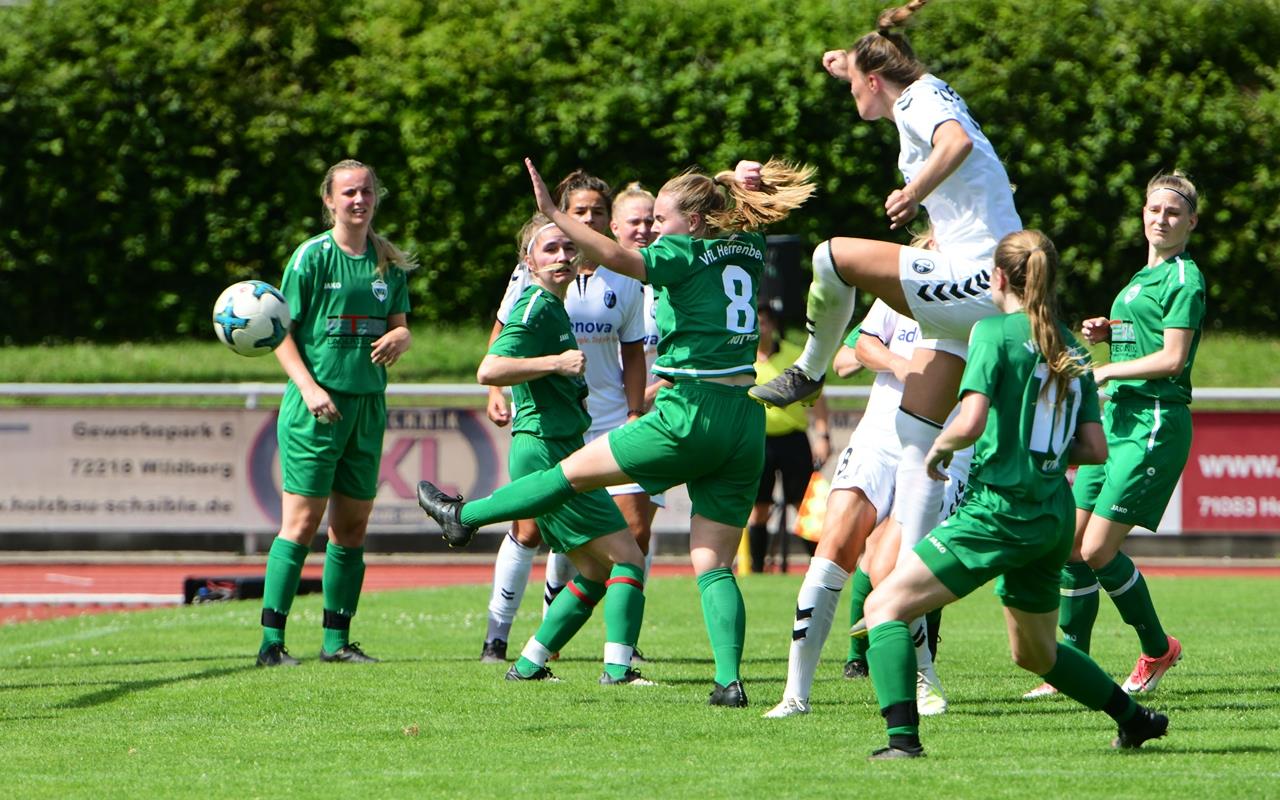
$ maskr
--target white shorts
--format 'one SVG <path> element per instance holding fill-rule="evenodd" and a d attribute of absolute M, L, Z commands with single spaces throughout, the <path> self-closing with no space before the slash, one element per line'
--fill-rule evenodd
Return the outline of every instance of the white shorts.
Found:
<path fill-rule="evenodd" d="M 840 455 L 830 486 L 831 491 L 856 488 L 862 491 L 875 508 L 877 525 L 886 518 L 896 499 L 896 470 L 901 458 L 901 448 L 896 433 L 858 427 L 850 437 L 849 445 Z M 963 500 L 973 451 L 971 447 L 955 453 L 947 470 L 949 477 L 946 486 L 939 520 L 954 513 Z"/>
<path fill-rule="evenodd" d="M 840 455 L 830 485 L 830 491 L 860 489 L 875 508 L 877 525 L 886 518 L 893 505 L 897 465 L 901 458 L 901 448 L 895 431 L 885 432 L 858 427 L 850 437 L 849 444 Z"/>
<path fill-rule="evenodd" d="M 978 320 L 1001 313 L 992 301 L 989 287 L 992 264 L 988 260 L 974 261 L 952 257 L 937 251 L 902 246 L 899 257 L 899 273 L 904 295 L 925 339 L 916 346 L 953 353 L 955 345 L 947 340 L 955 340 L 963 345 L 966 353 L 970 331 Z"/>
<path fill-rule="evenodd" d="M 638 483 L 629 483 L 606 487 L 607 492 L 611 496 L 642 494 L 646 493 Z M 584 435 L 584 443 L 589 443 L 594 440 L 608 435 L 612 431 L 608 429 L 592 430 L 587 431 Z M 665 493 L 658 494 L 649 496 L 651 501 L 660 508 L 665 508 Z"/>

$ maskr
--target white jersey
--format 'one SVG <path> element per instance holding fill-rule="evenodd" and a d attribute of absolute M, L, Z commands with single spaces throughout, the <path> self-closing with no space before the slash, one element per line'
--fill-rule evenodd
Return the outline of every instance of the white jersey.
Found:
<path fill-rule="evenodd" d="M 622 426 L 626 421 L 629 409 L 623 386 L 619 344 L 641 342 L 645 339 L 643 313 L 644 307 L 643 287 L 640 282 L 599 266 L 592 274 L 579 274 L 565 297 L 565 306 L 579 346 L 586 356 L 585 378 L 588 385 L 587 411 L 592 419 L 590 431 L 606 431 Z M 530 281 L 528 270 L 520 265 L 514 272 L 498 312 L 498 320 L 505 325 L 512 307 Z"/>
<path fill-rule="evenodd" d="M 878 298 L 860 324 L 861 335 L 873 335 L 886 345 L 891 353 L 910 360 L 920 336 L 919 326 L 913 319 L 900 315 Z M 903 383 L 890 371 L 877 372 L 859 428 L 865 425 L 871 429 L 892 432 L 896 431 L 896 416 L 903 392 Z"/>
<path fill-rule="evenodd" d="M 890 370 L 877 373 L 865 410 L 846 447 L 839 457 L 831 483 L 832 490 L 860 488 L 877 511 L 877 523 L 883 520 L 893 506 L 897 467 L 902 458 L 896 419 L 904 387 Z M 900 315 L 881 300 L 877 299 L 860 325 L 861 335 L 874 336 L 885 344 L 891 353 L 909 360 L 922 338 L 918 324 L 910 318 Z M 973 450 L 972 446 L 955 453 L 948 471 L 950 476 L 943 498 L 942 518 L 952 513 L 963 499 Z M 947 419 L 948 425 L 959 413 L 958 405 Z"/>
<path fill-rule="evenodd" d="M 922 337 L 918 322 L 902 315 L 877 298 L 859 326 L 862 335 L 872 335 L 884 343 L 893 354 L 909 360 Z M 904 389 L 902 382 L 890 371 L 877 372 L 859 428 L 865 424 L 871 430 L 891 432 L 896 440 L 896 416 Z M 946 422 L 950 423 L 958 414 L 958 406 L 951 413 Z"/>
<path fill-rule="evenodd" d="M 973 149 L 956 170 L 922 201 L 933 227 L 933 235 L 940 252 L 967 259 L 989 261 L 999 240 L 1007 234 L 1021 229 L 1022 225 L 1014 205 L 1012 189 L 1006 172 L 991 144 L 971 115 L 963 99 L 945 82 L 929 73 L 907 86 L 894 105 L 894 119 L 900 135 L 899 168 L 908 184 L 918 175 L 933 150 L 932 139 L 937 127 L 950 120 L 958 121 L 972 141 Z"/>
<path fill-rule="evenodd" d="M 657 304 L 654 287 L 650 284 L 643 284 L 644 298 L 643 312 L 644 330 L 644 347 L 646 367 L 647 382 L 652 383 L 653 374 L 652 370 L 658 356 L 657 347 L 659 336 L 656 319 Z"/>

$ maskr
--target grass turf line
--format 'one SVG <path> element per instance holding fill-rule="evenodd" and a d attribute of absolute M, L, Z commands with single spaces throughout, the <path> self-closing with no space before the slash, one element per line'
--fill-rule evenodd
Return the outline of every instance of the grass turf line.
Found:
<path fill-rule="evenodd" d="M 1172 717 L 1170 735 L 1133 754 L 1110 751 L 1111 721 L 1060 697 L 1034 702 L 1018 698 L 1039 681 L 1011 665 L 998 602 L 984 589 L 945 612 L 939 669 L 952 705 L 946 716 L 924 720 L 922 732 L 930 758 L 913 763 L 869 764 L 863 758 L 884 739 L 870 683 L 841 678 L 847 601 L 841 606 L 814 689 L 812 715 L 783 721 L 759 718 L 781 695 L 799 574 L 743 579 L 749 618 L 745 680 L 752 705 L 743 711 L 705 706 L 713 669 L 692 578 L 652 580 L 641 646 L 656 661 L 642 669 L 657 687 L 599 687 L 602 626 L 599 613 L 552 666 L 564 683 L 515 685 L 501 680 L 505 667 L 478 663 L 488 590 L 480 586 L 366 594 L 352 633 L 385 663 L 371 667 L 320 664 L 320 598 L 300 597 L 290 618 L 289 647 L 305 663 L 299 669 L 255 669 L 259 606 L 248 602 L 58 619 L 0 627 L 0 734 L 6 790 L 24 797 L 359 796 L 506 797 L 519 796 L 811 797 L 847 792 L 874 798 L 899 792 L 959 798 L 1024 797 L 1047 791 L 1072 797 L 1267 796 L 1280 781 L 1280 707 L 1271 660 L 1280 629 L 1273 612 L 1279 584 L 1272 578 L 1149 578 L 1167 629 L 1183 641 L 1187 655 L 1149 702 Z M 1127 674 L 1137 654 L 1136 638 L 1104 598 L 1093 649 L 1102 666 L 1119 679 Z M 512 657 L 538 623 L 540 592 L 531 591 L 514 627 Z"/>

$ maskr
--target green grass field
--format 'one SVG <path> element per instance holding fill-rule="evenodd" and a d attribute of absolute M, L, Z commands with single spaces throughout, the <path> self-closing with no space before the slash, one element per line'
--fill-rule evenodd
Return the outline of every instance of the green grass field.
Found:
<path fill-rule="evenodd" d="M 805 718 L 766 721 L 759 716 L 781 697 L 798 575 L 744 578 L 749 624 L 744 674 L 752 706 L 744 710 L 706 707 L 712 669 L 693 578 L 654 579 L 641 645 L 655 660 L 643 670 L 658 687 L 599 687 L 602 628 L 594 619 L 554 665 L 560 684 L 512 684 L 500 680 L 505 668 L 478 663 L 488 589 L 476 586 L 366 594 L 353 632 L 384 664 L 357 667 L 319 664 L 319 597 L 299 597 L 291 618 L 290 647 L 305 662 L 299 669 L 255 669 L 259 606 L 248 602 L 61 619 L 0 627 L 0 747 L 5 755 L 0 795 L 30 798 L 107 797 L 822 797 L 826 796 L 968 798 L 1269 797 L 1280 793 L 1280 702 L 1273 663 L 1280 627 L 1274 612 L 1280 582 L 1261 578 L 1152 578 L 1157 607 L 1188 653 L 1149 702 L 1171 716 L 1170 734 L 1136 752 L 1111 751 L 1112 722 L 1063 698 L 1023 702 L 1018 695 L 1040 682 L 1010 664 L 999 605 L 986 589 L 947 610 L 938 667 L 952 702 L 947 715 L 923 722 L 927 760 L 869 764 L 864 756 L 884 738 L 870 683 L 839 677 L 846 644 L 838 621 L 813 693 L 814 712 Z M 1106 670 L 1122 678 L 1136 657 L 1136 639 L 1104 599 L 1093 651 Z M 522 642 L 537 624 L 537 591 L 529 594 L 512 636 Z"/>

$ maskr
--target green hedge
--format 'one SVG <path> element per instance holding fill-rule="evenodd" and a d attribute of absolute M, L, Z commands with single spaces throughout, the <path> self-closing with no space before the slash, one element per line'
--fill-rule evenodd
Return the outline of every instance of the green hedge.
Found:
<path fill-rule="evenodd" d="M 882 3 L 820 0 L 579 0 L 354 0 L 343 5 L 312 0 L 44 0 L 0 10 L 0 341 L 157 339 L 207 334 L 209 305 L 225 283 L 250 276 L 275 281 L 292 247 L 321 226 L 316 187 L 327 164 L 350 155 L 374 164 L 390 192 L 377 220 L 379 229 L 420 254 L 424 267 L 412 276 L 414 315 L 433 320 L 470 321 L 490 315 L 514 257 L 513 235 L 533 206 L 520 159 L 530 154 L 550 178 L 581 165 L 618 184 L 638 178 L 653 187 L 685 166 L 725 167 L 741 156 L 783 155 L 817 165 L 822 191 L 787 227 L 815 242 L 835 234 L 887 237 L 881 203 L 897 182 L 894 126 L 860 123 L 846 89 L 820 72 L 818 55 L 867 31 Z M 963 94 L 1008 165 L 1025 223 L 1048 231 L 1067 258 L 1064 303 L 1072 316 L 1104 312 L 1115 289 L 1145 258 L 1138 211 L 1147 177 L 1175 165 L 1190 171 L 1206 199 L 1192 250 L 1209 277 L 1213 326 L 1277 332 L 1280 297 L 1280 175 L 1274 153 L 1280 132 L 1275 43 L 1280 40 L 1280 0 L 1094 0 L 938 0 L 922 10 L 911 38 L 923 59 Z"/>

